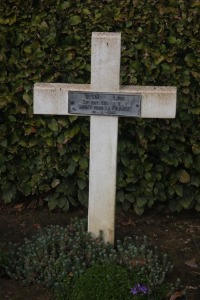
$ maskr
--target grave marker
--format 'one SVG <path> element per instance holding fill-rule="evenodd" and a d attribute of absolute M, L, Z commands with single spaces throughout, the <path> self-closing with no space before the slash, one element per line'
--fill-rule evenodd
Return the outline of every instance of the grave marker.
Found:
<path fill-rule="evenodd" d="M 48 83 L 37 83 L 34 87 L 34 114 L 68 115 L 75 114 L 80 116 L 91 115 L 90 120 L 90 156 L 89 179 L 89 199 L 88 222 L 88 229 L 94 236 L 98 236 L 99 230 L 103 230 L 105 241 L 114 242 L 115 213 L 117 149 L 118 125 L 118 116 L 123 116 L 147 118 L 175 118 L 176 108 L 176 87 L 136 86 L 120 86 L 121 33 L 92 33 L 91 70 L 91 84 L 70 84 Z"/>

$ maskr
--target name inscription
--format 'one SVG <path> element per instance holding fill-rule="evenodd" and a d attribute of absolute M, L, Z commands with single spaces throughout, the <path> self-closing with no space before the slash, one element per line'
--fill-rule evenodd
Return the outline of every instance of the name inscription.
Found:
<path fill-rule="evenodd" d="M 68 97 L 69 109 L 69 113 L 73 114 L 94 115 L 102 115 L 125 116 L 134 116 L 139 117 L 141 109 L 141 100 L 142 96 L 139 94 L 118 94 L 94 92 L 87 92 L 69 91 Z"/>

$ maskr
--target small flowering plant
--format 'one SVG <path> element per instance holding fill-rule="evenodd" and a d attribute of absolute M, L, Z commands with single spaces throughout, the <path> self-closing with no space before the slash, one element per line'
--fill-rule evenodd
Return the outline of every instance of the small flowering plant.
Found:
<path fill-rule="evenodd" d="M 142 284 L 138 284 L 140 283 L 136 284 L 132 289 L 131 287 L 131 294 L 136 295 L 144 295 L 148 294 L 149 289 L 148 288 L 148 287 Z"/>

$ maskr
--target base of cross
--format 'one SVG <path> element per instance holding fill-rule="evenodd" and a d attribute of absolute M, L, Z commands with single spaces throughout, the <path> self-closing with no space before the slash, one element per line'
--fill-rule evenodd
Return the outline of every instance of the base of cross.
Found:
<path fill-rule="evenodd" d="M 34 113 L 39 114 L 62 115 L 71 115 L 75 114 L 80 116 L 91 115 L 90 122 L 90 156 L 89 179 L 89 199 L 88 222 L 88 229 L 94 236 L 98 236 L 101 229 L 106 242 L 114 243 L 115 211 L 117 160 L 118 118 L 124 116 L 132 117 L 151 118 L 175 118 L 176 110 L 176 97 L 177 91 L 175 87 L 137 86 L 120 86 L 119 82 L 120 74 L 121 40 L 121 33 L 92 33 L 92 40 L 91 71 L 91 85 L 77 84 L 37 83 L 34 87 Z M 141 99 L 136 101 L 136 94 Z M 80 93 L 71 95 L 72 91 Z"/>

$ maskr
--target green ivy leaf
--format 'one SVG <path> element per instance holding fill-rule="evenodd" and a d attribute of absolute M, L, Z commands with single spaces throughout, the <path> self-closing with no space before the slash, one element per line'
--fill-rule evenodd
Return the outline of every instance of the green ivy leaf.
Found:
<path fill-rule="evenodd" d="M 132 26 L 133 25 L 133 21 L 129 20 L 126 22 L 126 27 L 128 28 Z"/>
<path fill-rule="evenodd" d="M 189 66 L 194 66 L 192 65 L 196 64 L 197 60 L 194 54 L 192 53 L 190 53 L 185 56 L 185 60 Z"/>
<path fill-rule="evenodd" d="M 193 153 L 197 155 L 200 154 L 200 144 L 194 144 L 193 143 L 192 148 Z"/>
<path fill-rule="evenodd" d="M 160 55 L 155 58 L 154 57 L 154 62 L 157 66 L 158 65 L 164 60 L 165 60 L 165 57 L 163 55 L 159 54 Z"/>
<path fill-rule="evenodd" d="M 54 179 L 52 183 L 51 182 L 51 187 L 54 188 L 58 185 L 60 184 L 60 180 L 58 179 Z"/>
<path fill-rule="evenodd" d="M 4 18 L 0 16 L 0 24 L 7 24 L 11 25 L 15 23 L 17 19 L 16 16 L 17 15 L 14 15 L 8 18 Z"/>
<path fill-rule="evenodd" d="M 171 37 L 168 38 L 169 43 L 172 44 L 176 44 L 177 40 L 176 37 L 171 36 Z"/>
<path fill-rule="evenodd" d="M 175 189 L 176 194 L 181 197 L 183 196 L 183 186 L 181 185 L 175 185 L 174 189 Z"/>
<path fill-rule="evenodd" d="M 58 132 L 59 126 L 58 127 L 58 122 L 54 119 L 52 118 L 48 123 L 48 127 L 54 132 Z"/>
<path fill-rule="evenodd" d="M 46 144 L 50 147 L 53 147 L 54 143 L 53 138 L 49 137 L 48 136 L 45 140 Z"/>
<path fill-rule="evenodd" d="M 31 195 L 33 188 L 32 190 L 32 186 L 30 182 L 27 183 L 26 181 L 24 184 L 23 182 L 20 188 L 20 189 L 24 196 L 25 195 L 26 196 Z"/>
<path fill-rule="evenodd" d="M 66 118 L 60 117 L 58 120 L 58 124 L 63 127 L 67 127 L 68 123 L 68 119 Z"/>
<path fill-rule="evenodd" d="M 64 207 L 63 205 L 62 209 L 64 212 L 68 212 L 69 210 L 69 201 L 66 201 Z"/>
<path fill-rule="evenodd" d="M 190 182 L 190 177 L 189 173 L 185 170 L 180 170 L 178 173 L 178 177 L 180 182 L 185 184 Z"/>
<path fill-rule="evenodd" d="M 69 133 L 69 137 L 72 138 L 76 136 L 79 132 L 80 131 L 80 127 L 77 123 L 70 131 Z"/>
<path fill-rule="evenodd" d="M 138 197 L 136 201 L 138 209 L 139 208 L 141 208 L 145 206 L 148 200 L 147 197 Z"/>
<path fill-rule="evenodd" d="M 48 207 L 50 211 L 51 209 L 51 211 L 55 209 L 57 205 L 57 201 L 56 197 L 51 197 L 51 198 L 48 202 Z"/>
<path fill-rule="evenodd" d="M 152 174 L 150 172 L 146 172 L 144 176 L 145 176 L 146 180 L 148 181 L 152 180 Z"/>
<path fill-rule="evenodd" d="M 192 197 L 188 197 L 181 199 L 180 203 L 182 206 L 183 207 L 186 209 L 189 209 L 191 206 L 193 199 Z"/>
<path fill-rule="evenodd" d="M 33 174 L 31 178 L 31 186 L 34 187 L 36 183 L 38 183 L 41 179 L 42 176 L 38 173 L 37 174 Z"/>
<path fill-rule="evenodd" d="M 81 19 L 80 16 L 76 15 L 75 15 L 71 17 L 70 20 L 70 24 L 73 25 L 77 25 L 81 23 Z"/>
<path fill-rule="evenodd" d="M 125 198 L 124 192 L 125 191 L 121 190 L 119 192 L 118 190 L 117 197 L 117 198 L 119 202 L 123 203 Z"/>
<path fill-rule="evenodd" d="M 83 13 L 86 15 L 90 15 L 91 13 L 89 9 L 83 9 Z"/>
<path fill-rule="evenodd" d="M 144 207 L 138 207 L 135 203 L 134 206 L 134 210 L 136 214 L 140 216 L 141 215 L 144 213 Z"/>
<path fill-rule="evenodd" d="M 79 188 L 81 189 L 79 190 L 83 190 L 87 185 L 87 184 L 86 180 L 81 179 L 77 179 L 77 183 Z"/>
<path fill-rule="evenodd" d="M 186 168 L 190 168 L 191 167 L 193 163 L 193 159 L 191 154 L 187 153 L 184 155 L 183 162 Z"/>
<path fill-rule="evenodd" d="M 15 186 L 10 184 L 6 184 L 4 188 L 4 193 L 3 191 L 2 197 L 6 204 L 11 203 L 13 200 L 16 194 L 16 190 Z"/>
<path fill-rule="evenodd" d="M 59 196 L 57 200 L 57 206 L 62 209 L 64 207 L 65 207 L 68 202 L 67 198 L 64 196 Z"/>
<path fill-rule="evenodd" d="M 60 6 L 62 10 L 64 10 L 70 7 L 70 5 L 69 1 L 63 1 Z"/>
<path fill-rule="evenodd" d="M 82 158 L 79 160 L 79 164 L 81 168 L 81 169 L 85 170 L 88 169 L 88 164 L 89 166 L 88 159 L 86 158 Z"/>
<path fill-rule="evenodd" d="M 73 206 L 77 206 L 77 200 L 75 200 L 75 198 L 71 196 L 68 196 L 69 201 Z"/>
<path fill-rule="evenodd" d="M 70 164 L 69 165 L 67 169 L 68 173 L 71 175 L 75 172 L 76 166 L 76 165 L 72 163 Z"/>
<path fill-rule="evenodd" d="M 32 53 L 32 49 L 31 45 L 26 46 L 24 48 L 24 52 L 28 54 L 31 54 Z"/>
<path fill-rule="evenodd" d="M 76 162 L 78 162 L 80 159 L 80 154 L 75 153 L 72 155 L 72 159 Z"/>
<path fill-rule="evenodd" d="M 23 95 L 23 99 L 28 105 L 32 105 L 32 101 L 33 103 L 32 98 L 33 97 L 29 97 L 31 96 L 27 93 L 24 93 Z"/>
<path fill-rule="evenodd" d="M 69 116 L 68 118 L 71 123 L 72 123 L 77 120 L 78 116 Z"/>
<path fill-rule="evenodd" d="M 130 165 L 130 159 L 126 157 L 121 157 L 121 160 L 124 166 L 126 166 L 126 167 Z"/>
<path fill-rule="evenodd" d="M 88 192 L 85 190 L 79 190 L 78 193 L 78 199 L 83 206 L 87 207 L 88 205 Z"/>

